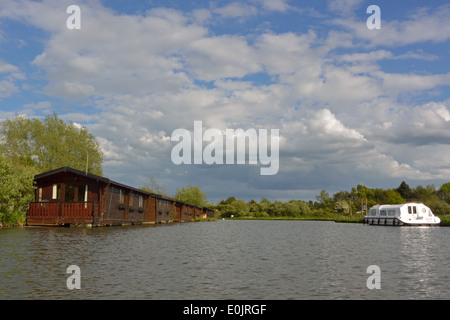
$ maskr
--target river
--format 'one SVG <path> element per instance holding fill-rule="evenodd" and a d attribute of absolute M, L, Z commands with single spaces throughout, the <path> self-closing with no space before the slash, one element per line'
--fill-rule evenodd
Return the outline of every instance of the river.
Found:
<path fill-rule="evenodd" d="M 148 226 L 89 228 L 56 228 L 32 227 L 0 229 L 0 299 L 149 299 L 153 300 L 192 299 L 294 300 L 319 299 L 450 299 L 450 251 L 447 245 L 450 235 L 450 227 L 390 227 L 318 221 L 287 221 L 219 220 L 220 221 Z M 66 271 L 70 265 L 78 265 L 80 289 L 68 290 L 67 279 L 73 275 Z M 368 289 L 368 279 L 375 275 L 380 288 Z M 378 274 L 368 273 L 368 266 L 379 266 Z"/>

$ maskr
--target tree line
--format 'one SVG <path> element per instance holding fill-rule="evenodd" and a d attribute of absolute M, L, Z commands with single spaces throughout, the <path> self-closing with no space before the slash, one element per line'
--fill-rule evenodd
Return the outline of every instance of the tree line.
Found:
<path fill-rule="evenodd" d="M 365 215 L 370 207 L 379 204 L 400 204 L 408 202 L 420 202 L 430 207 L 434 214 L 441 215 L 445 215 L 450 214 L 450 182 L 445 183 L 438 189 L 433 185 L 422 186 L 420 185 L 415 188 L 411 188 L 404 180 L 396 189 L 369 188 L 363 185 L 358 185 L 350 191 L 339 191 L 331 196 L 326 190 L 322 190 L 316 197 L 316 201 L 311 201 L 292 200 L 283 202 L 276 200 L 272 202 L 263 197 L 260 202 L 253 200 L 246 202 L 233 196 L 219 202 L 215 207 L 220 213 L 221 217 L 248 217 L 261 218 L 268 217 L 317 218 L 354 217 L 361 217 Z"/>
<path fill-rule="evenodd" d="M 34 189 L 33 181 L 36 174 L 66 166 L 84 171 L 87 167 L 89 173 L 102 175 L 103 154 L 99 145 L 95 138 L 85 127 L 61 119 L 54 113 L 42 119 L 20 116 L 0 122 L 0 224 L 15 225 L 24 223 L 29 202 L 34 200 Z M 259 202 L 252 200 L 246 202 L 231 196 L 215 205 L 209 203 L 205 192 L 198 187 L 190 185 L 180 188 L 171 196 L 155 179 L 150 178 L 149 182 L 140 189 L 167 196 L 199 206 L 208 206 L 217 210 L 220 217 L 307 217 L 362 216 L 368 208 L 376 204 L 397 204 L 414 201 L 421 202 L 430 207 L 436 215 L 450 214 L 450 181 L 437 188 L 433 185 L 411 187 L 404 181 L 395 189 L 369 188 L 361 184 L 349 191 L 340 191 L 331 196 L 326 190 L 322 190 L 315 201 L 292 200 L 288 201 L 271 201 L 263 197 Z"/>

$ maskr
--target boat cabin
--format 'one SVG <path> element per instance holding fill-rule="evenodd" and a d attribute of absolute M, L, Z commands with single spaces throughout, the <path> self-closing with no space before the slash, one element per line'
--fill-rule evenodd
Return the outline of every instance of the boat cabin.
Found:
<path fill-rule="evenodd" d="M 440 219 L 433 214 L 430 208 L 421 203 L 404 203 L 406 204 L 390 205 L 377 205 L 370 208 L 367 215 L 364 218 L 364 223 L 380 225 L 439 225 Z"/>

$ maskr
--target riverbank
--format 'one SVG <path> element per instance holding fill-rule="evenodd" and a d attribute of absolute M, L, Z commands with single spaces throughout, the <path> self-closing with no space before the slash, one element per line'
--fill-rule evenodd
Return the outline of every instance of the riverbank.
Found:
<path fill-rule="evenodd" d="M 242 217 L 227 217 L 222 219 L 233 220 L 301 220 L 308 221 L 312 220 L 319 221 L 332 221 L 337 222 L 358 223 L 363 223 L 363 217 L 339 217 L 317 216 L 304 216 L 292 217 L 288 216 L 266 217 L 240 216 Z"/>
<path fill-rule="evenodd" d="M 333 221 L 339 223 L 363 223 L 363 217 L 359 216 L 358 217 L 346 216 L 335 217 L 319 216 L 304 216 L 300 217 L 240 217 L 226 218 L 224 219 L 237 220 L 290 220 L 321 221 Z M 450 226 L 450 215 L 443 216 L 438 216 L 441 220 L 440 226 Z"/>

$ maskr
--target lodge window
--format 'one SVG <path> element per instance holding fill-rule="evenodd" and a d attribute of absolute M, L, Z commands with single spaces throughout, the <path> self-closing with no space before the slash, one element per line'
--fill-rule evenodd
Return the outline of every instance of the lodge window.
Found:
<path fill-rule="evenodd" d="M 139 196 L 139 208 L 142 208 L 143 206 L 143 196 Z"/>
<path fill-rule="evenodd" d="M 80 202 L 87 202 L 88 200 L 88 185 L 84 185 L 86 186 L 78 186 L 77 201 Z"/>
<path fill-rule="evenodd" d="M 64 201 L 69 202 L 73 202 L 75 199 L 75 186 L 71 185 L 66 185 L 65 188 L 65 196 Z"/>
<path fill-rule="evenodd" d="M 124 204 L 124 199 L 122 189 L 119 189 L 119 202 L 120 204 Z"/>
<path fill-rule="evenodd" d="M 134 198 L 133 200 L 134 196 L 134 192 L 133 194 L 132 192 L 129 200 L 129 206 L 133 206 L 134 202 Z"/>
<path fill-rule="evenodd" d="M 61 191 L 61 185 L 59 184 L 53 184 L 52 195 L 52 199 L 55 200 L 60 199 Z"/>

